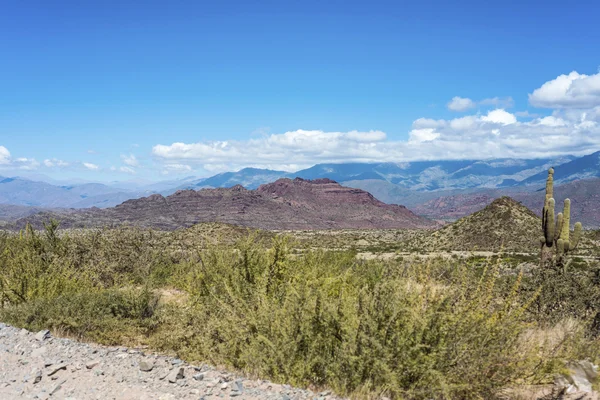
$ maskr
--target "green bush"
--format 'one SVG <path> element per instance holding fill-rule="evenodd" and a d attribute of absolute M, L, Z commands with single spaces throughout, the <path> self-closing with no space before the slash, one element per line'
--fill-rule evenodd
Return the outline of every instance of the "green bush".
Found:
<path fill-rule="evenodd" d="M 142 289 L 113 289 L 60 295 L 52 299 L 39 299 L 0 310 L 0 318 L 5 322 L 34 331 L 45 329 L 51 329 L 64 335 L 81 339 L 87 339 L 110 345 L 115 345 L 136 342 L 148 337 L 157 326 L 157 318 L 155 314 L 159 300 L 152 292 Z"/>
<path fill-rule="evenodd" d="M 597 264 L 583 268 L 569 264 L 565 267 L 552 264 L 546 268 L 535 268 L 524 284 L 524 291 L 533 291 L 540 287 L 542 288 L 539 296 L 533 303 L 529 311 L 531 317 L 538 321 L 553 324 L 566 318 L 573 318 L 588 321 L 592 320 L 600 311 L 600 269 Z"/>
<path fill-rule="evenodd" d="M 301 258 L 288 258 L 285 242 L 278 240 L 268 252 L 243 242 L 237 252 L 215 248 L 203 254 L 202 260 L 189 270 L 184 288 L 191 296 L 192 308 L 164 315 L 163 325 L 169 326 L 153 338 L 155 346 L 174 349 L 190 359 L 205 359 L 263 376 L 302 385 L 327 385 L 342 393 L 378 393 L 400 398 L 490 398 L 497 389 L 517 380 L 542 362 L 537 355 L 521 351 L 520 335 L 530 326 L 522 317 L 527 305 L 518 299 L 519 277 L 511 291 L 501 296 L 496 296 L 497 265 L 491 265 L 477 280 L 465 269 L 451 278 L 464 283 L 451 288 L 435 279 L 430 267 L 420 265 L 401 271 L 390 264 L 358 261 L 348 253 L 312 252 Z"/>
<path fill-rule="evenodd" d="M 63 233 L 52 223 L 41 233 L 28 229 L 20 235 L 0 235 L 0 320 L 34 330 L 49 328 L 61 334 L 112 344 L 149 344 L 154 348 L 176 353 L 185 359 L 212 362 L 266 378 L 303 386 L 330 387 L 339 393 L 361 398 L 384 395 L 397 399 L 494 399 L 503 389 L 525 383 L 548 382 L 566 359 L 587 357 L 598 360 L 599 343 L 581 327 L 592 325 L 598 301 L 594 272 L 578 267 L 572 271 L 536 270 L 528 274 L 516 274 L 503 257 L 490 258 L 409 260 L 367 261 L 357 259 L 355 251 L 294 251 L 288 238 L 277 236 L 266 246 L 264 235 L 248 234 L 234 244 L 221 244 L 190 239 L 185 231 L 165 233 L 126 228 Z M 544 330 L 558 328 L 567 321 L 575 321 L 558 342 L 546 343 Z"/>

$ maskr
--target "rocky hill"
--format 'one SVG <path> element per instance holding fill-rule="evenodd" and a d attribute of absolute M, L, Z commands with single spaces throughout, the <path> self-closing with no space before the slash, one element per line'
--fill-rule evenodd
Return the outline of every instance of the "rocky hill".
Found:
<path fill-rule="evenodd" d="M 442 196 L 438 198 L 430 200 L 424 203 L 416 205 L 411 208 L 415 213 L 434 219 L 453 221 L 478 211 L 482 209 L 491 203 L 497 198 L 502 197 L 500 193 L 494 191 L 491 193 L 487 192 L 468 194 L 459 194 L 448 196 Z"/>
<path fill-rule="evenodd" d="M 484 190 L 473 193 L 460 193 L 444 196 L 414 205 L 409 205 L 414 213 L 436 220 L 455 220 L 480 210 L 496 199 L 507 195 L 522 203 L 535 213 L 541 216 L 541 211 L 544 201 L 544 185 L 540 184 L 538 190 L 527 192 L 518 191 L 514 189 L 493 189 Z M 574 181 L 555 186 L 554 196 L 558 205 L 562 203 L 566 197 L 570 198 L 572 203 L 572 220 L 581 221 L 585 228 L 597 229 L 600 225 L 600 178 L 591 178 Z"/>
<path fill-rule="evenodd" d="M 541 226 L 541 219 L 525 206 L 509 197 L 503 197 L 495 200 L 483 209 L 442 228 L 425 237 L 417 246 L 428 251 L 447 250 L 474 251 L 497 251 L 502 248 L 506 251 L 533 251 L 537 249 Z"/>
<path fill-rule="evenodd" d="M 125 223 L 167 230 L 190 226 L 200 222 L 220 222 L 257 228 L 277 230 L 283 229 L 402 228 L 433 228 L 436 223 L 414 214 L 404 206 L 385 204 L 363 190 L 344 187 L 329 179 L 321 179 L 310 181 L 298 178 L 293 180 L 285 178 L 262 186 L 255 190 L 248 190 L 239 185 L 231 188 L 192 190 L 181 190 L 167 197 L 157 194 L 142 198 L 127 201 L 113 208 L 101 209 L 96 208 L 58 212 L 45 212 L 17 220 L 13 228 L 22 229 L 28 221 L 38 228 L 52 217 L 60 221 L 62 227 L 88 227 L 113 226 Z"/>

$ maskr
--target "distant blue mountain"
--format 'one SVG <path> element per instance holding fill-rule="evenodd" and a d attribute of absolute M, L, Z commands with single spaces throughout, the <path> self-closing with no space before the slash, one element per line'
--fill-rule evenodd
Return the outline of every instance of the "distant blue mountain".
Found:
<path fill-rule="evenodd" d="M 491 188 L 518 185 L 528 177 L 541 173 L 554 164 L 561 164 L 571 161 L 574 157 L 562 157 L 554 159 L 535 159 L 531 160 L 509 159 L 500 159 L 483 161 L 478 160 L 440 161 L 424 161 L 405 163 L 355 163 L 333 164 L 319 164 L 307 169 L 289 175 L 307 179 L 328 178 L 341 182 L 371 180 L 380 180 L 395 184 L 401 187 L 419 191 L 427 191 L 476 188 L 480 187 Z"/>
<path fill-rule="evenodd" d="M 193 181 L 179 187 L 179 189 L 196 189 L 207 188 L 230 187 L 237 185 L 241 185 L 249 189 L 254 189 L 263 184 L 272 182 L 288 175 L 286 172 L 266 169 L 252 168 L 245 168 L 240 171 L 221 173 L 208 178 Z"/>
<path fill-rule="evenodd" d="M 568 182 L 583 178 L 600 177 L 600 151 L 583 157 L 566 156 L 553 158 L 524 160 L 513 159 L 403 162 L 399 163 L 324 163 L 292 173 L 268 169 L 246 168 L 236 172 L 225 172 L 206 178 L 189 177 L 153 183 L 142 183 L 121 188 L 124 184 L 115 183 L 108 185 L 96 183 L 87 183 L 61 186 L 17 177 L 0 177 L 0 203 L 41 207 L 110 207 L 129 199 L 156 193 L 167 195 L 181 189 L 195 189 L 225 187 L 240 185 L 252 190 L 261 185 L 285 177 L 310 179 L 329 178 L 345 185 L 362 189 L 375 193 L 385 201 L 404 204 L 409 196 L 412 203 L 417 203 L 419 197 L 431 199 L 444 193 L 463 191 L 473 192 L 478 190 L 497 189 L 529 191 L 536 190 L 545 181 L 548 167 L 556 166 L 555 179 L 557 183 Z"/>
<path fill-rule="evenodd" d="M 289 174 L 289 177 L 298 177 L 312 180 L 322 178 L 328 178 L 340 182 L 353 179 L 385 179 L 381 174 L 377 172 L 377 166 L 382 164 L 358 163 L 344 163 L 342 164 L 318 164 L 312 167 Z"/>
<path fill-rule="evenodd" d="M 566 163 L 560 164 L 560 168 L 555 169 L 554 178 L 555 182 L 560 183 L 565 183 L 580 179 L 596 177 L 600 177 L 600 151 L 579 158 L 575 158 Z M 548 174 L 544 171 L 531 176 L 521 182 L 522 185 L 537 184 L 545 182 Z"/>
<path fill-rule="evenodd" d="M 48 183 L 17 177 L 6 178 L 2 177 L 0 181 L 0 204 L 8 204 L 39 207 L 54 207 L 77 208 L 92 206 L 110 207 L 116 205 L 128 198 L 140 197 L 141 193 L 127 191 L 110 187 L 102 184 L 94 183 L 66 186 L 59 186 Z"/>

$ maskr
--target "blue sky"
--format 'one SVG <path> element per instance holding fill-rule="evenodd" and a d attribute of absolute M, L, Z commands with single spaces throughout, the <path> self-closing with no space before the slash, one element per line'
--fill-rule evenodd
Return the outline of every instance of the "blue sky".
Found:
<path fill-rule="evenodd" d="M 569 3 L 540 2 L 422 1 L 418 2 L 288 1 L 185 1 L 7 1 L 0 9 L 0 175 L 44 174 L 56 178 L 80 178 L 93 180 L 162 179 L 183 175 L 202 175 L 249 166 L 291 170 L 324 161 L 399 161 L 444 158 L 535 157 L 565 153 L 585 154 L 600 148 L 600 30 L 597 26 L 600 4 L 596 1 Z"/>

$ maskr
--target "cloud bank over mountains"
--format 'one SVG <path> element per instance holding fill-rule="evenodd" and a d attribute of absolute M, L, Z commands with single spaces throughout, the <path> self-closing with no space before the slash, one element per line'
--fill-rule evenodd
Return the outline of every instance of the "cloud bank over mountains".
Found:
<path fill-rule="evenodd" d="M 215 141 L 209 142 L 160 144 L 153 147 L 153 155 L 167 164 L 201 166 L 208 169 L 218 164 L 228 170 L 243 166 L 274 166 L 283 169 L 325 162 L 370 162 L 478 158 L 499 158 L 503 157 L 526 158 L 545 157 L 566 154 L 583 155 L 600 149 L 600 74 L 588 75 L 572 72 L 547 82 L 529 94 L 529 102 L 532 107 L 552 109 L 551 115 L 540 117 L 528 111 L 511 112 L 506 110 L 514 105 L 513 98 L 493 98 L 477 101 L 456 96 L 446 105 L 450 111 L 463 112 L 482 106 L 492 107 L 488 111 L 450 119 L 440 119 L 420 118 L 414 121 L 407 140 L 392 140 L 382 131 L 357 132 L 327 132 L 319 130 L 299 130 L 269 135 L 244 141 Z"/>
<path fill-rule="evenodd" d="M 124 152 L 121 156 L 121 165 L 100 165 L 96 162 L 60 160 L 49 155 L 42 163 L 30 158 L 12 156 L 9 150 L 0 143 L 0 173 L 4 170 L 26 170 L 68 168 L 84 171 L 133 174 L 146 168 L 165 174 L 190 174 L 197 170 L 217 172 L 245 167 L 255 167 L 293 171 L 319 163 L 332 162 L 392 162 L 445 159 L 526 158 L 547 157 L 565 154 L 584 155 L 600 149 L 600 72 L 594 75 L 585 75 L 574 71 L 546 82 L 528 94 L 529 106 L 542 110 L 525 110 L 511 111 L 515 104 L 511 97 L 497 97 L 478 100 L 457 96 L 445 104 L 449 111 L 463 115 L 446 119 L 419 118 L 414 121 L 406 139 L 398 140 L 379 130 L 339 132 L 299 129 L 282 133 L 265 134 L 245 140 L 202 141 L 193 143 L 174 142 L 154 145 L 151 150 L 151 158 L 142 162 L 134 153 Z"/>

